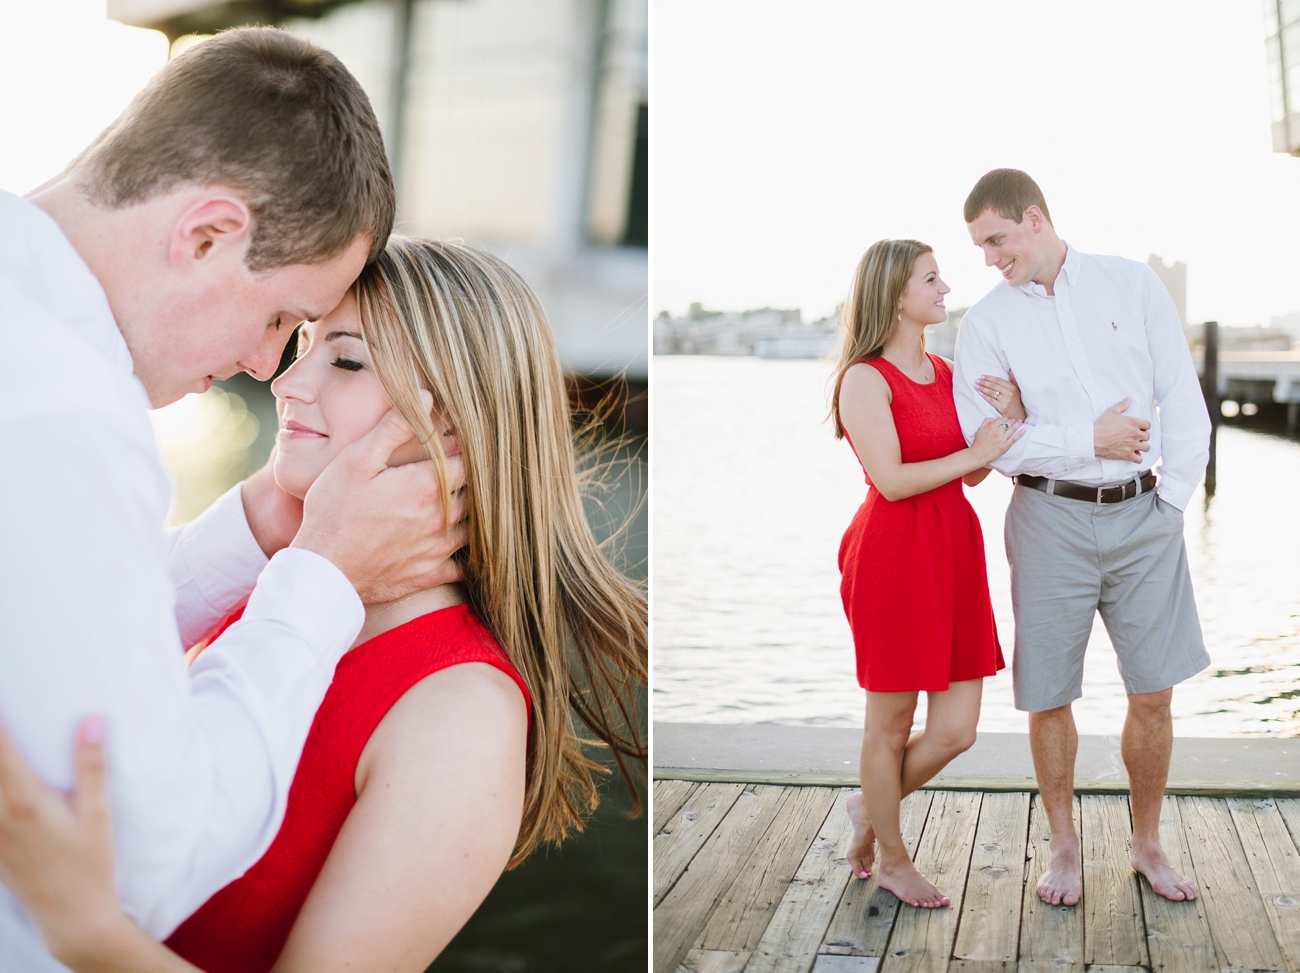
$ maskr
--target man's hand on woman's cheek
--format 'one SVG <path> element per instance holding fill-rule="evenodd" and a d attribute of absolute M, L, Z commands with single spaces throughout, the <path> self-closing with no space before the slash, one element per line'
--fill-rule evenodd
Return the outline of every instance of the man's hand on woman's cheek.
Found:
<path fill-rule="evenodd" d="M 314 482 L 304 499 L 302 524 L 291 546 L 311 550 L 329 559 L 348 577 L 364 603 L 373 604 L 395 600 L 420 589 L 461 580 L 461 571 L 451 555 L 468 543 L 463 462 L 459 456 L 447 457 L 448 486 L 451 491 L 450 516 L 444 518 L 442 497 L 434 464 L 430 460 L 389 468 L 388 461 L 396 449 L 415 436 L 409 426 L 395 411 L 390 411 L 371 432 L 339 453 Z"/>

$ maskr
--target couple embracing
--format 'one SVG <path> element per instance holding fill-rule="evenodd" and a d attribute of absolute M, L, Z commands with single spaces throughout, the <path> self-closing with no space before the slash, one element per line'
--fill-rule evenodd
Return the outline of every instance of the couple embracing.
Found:
<path fill-rule="evenodd" d="M 1078 253 L 1058 236 L 1039 186 L 1022 171 L 998 168 L 981 178 L 964 203 L 969 236 L 1004 279 L 962 319 L 954 364 L 924 350 L 924 328 L 946 320 L 945 286 L 931 247 L 910 239 L 874 243 L 858 265 L 843 315 L 846 332 L 831 402 L 836 435 L 848 439 L 873 487 L 840 545 L 841 593 L 855 643 L 858 677 L 867 694 L 860 792 L 848 801 L 855 834 L 848 858 L 857 878 L 876 873 L 880 885 L 915 907 L 940 907 L 950 902 L 912 863 L 900 834 L 899 802 L 975 742 L 983 679 L 1005 667 L 989 599 L 981 527 L 963 492 L 996 469 L 1016 481 L 1004 526 L 1015 623 L 1014 705 L 1029 714 L 1029 735 L 1040 795 L 1050 828 L 1050 862 L 1036 889 L 1045 903 L 1074 905 L 1082 895 L 1080 844 L 1072 813 L 1077 734 L 1070 706 L 1081 694 L 1085 650 L 1096 611 L 1108 627 L 1128 698 L 1121 750 L 1130 781 L 1133 825 L 1131 863 L 1161 896 L 1178 901 L 1197 897 L 1196 884 L 1172 868 L 1158 840 L 1159 818 L 1172 747 L 1171 688 L 1207 666 L 1183 540 L 1183 512 L 1208 461 L 1209 418 L 1175 306 L 1150 268 L 1127 259 Z M 917 693 L 929 695 L 926 726 L 912 733 Z"/>
<path fill-rule="evenodd" d="M 464 244 L 391 237 L 396 198 L 378 127 L 364 91 L 334 56 L 279 29 L 231 30 L 174 58 L 65 172 L 24 199 L 0 193 L 0 329 L 11 366 L 0 398 L 0 844 L 0 970 L 423 971 L 478 906 L 503 869 L 578 826 L 596 799 L 586 739 L 608 746 L 625 775 L 643 754 L 634 701 L 646 674 L 646 598 L 604 558 L 584 519 L 564 381 L 546 316 L 524 281 L 502 259 Z M 273 384 L 281 426 L 271 462 L 185 527 L 163 532 L 172 491 L 146 413 L 240 371 L 270 380 L 298 324 L 295 361 Z"/>

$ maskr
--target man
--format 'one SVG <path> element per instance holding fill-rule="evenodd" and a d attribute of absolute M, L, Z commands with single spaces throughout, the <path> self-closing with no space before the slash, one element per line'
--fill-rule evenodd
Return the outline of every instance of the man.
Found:
<path fill-rule="evenodd" d="M 993 465 L 1017 482 L 1005 519 L 1016 627 L 1013 669 L 1016 707 L 1029 712 L 1030 741 L 1040 792 L 1051 830 L 1050 864 L 1037 885 L 1044 902 L 1073 905 L 1081 896 L 1080 846 L 1072 815 L 1076 732 L 1070 702 L 1080 697 L 1084 655 L 1095 612 L 1100 611 L 1113 642 L 1128 698 L 1121 750 L 1130 781 L 1133 828 L 1131 862 L 1157 893 L 1175 901 L 1197 897 L 1196 885 L 1171 867 L 1158 839 L 1159 820 L 1172 745 L 1171 688 L 1208 665 L 1192 591 L 1182 533 L 1182 515 L 1208 459 L 1209 418 L 1175 307 L 1152 270 L 1134 260 L 1078 253 L 1059 238 L 1038 185 L 1022 171 L 1001 168 L 983 176 L 966 201 L 964 214 L 972 240 L 1005 278 L 963 318 L 956 355 L 954 396 L 967 441 L 995 410 L 975 389 L 980 376 L 1015 377 L 1027 415 L 1025 435 Z"/>
<path fill-rule="evenodd" d="M 444 525 L 431 462 L 387 470 L 386 459 L 412 433 L 393 413 L 322 475 L 301 506 L 277 490 L 267 469 L 230 492 L 194 523 L 165 539 L 162 529 L 172 491 L 146 413 L 241 370 L 269 380 L 296 322 L 327 314 L 389 237 L 396 204 L 378 127 L 361 87 L 333 56 L 280 30 L 228 31 L 168 64 L 64 174 L 23 200 L 0 193 L 0 329 L 11 366 L 0 390 L 0 718 L 28 760 L 54 785 L 70 787 L 73 737 L 83 717 L 101 715 L 108 749 L 118 886 L 125 907 L 149 933 L 161 938 L 217 890 L 257 860 L 277 832 L 306 733 L 338 660 L 362 628 L 363 608 L 459 575 L 449 555 L 466 542 L 464 526 Z M 60 970 L 12 898 L 0 889 L 0 969 Z M 245 617 L 203 653 L 187 676 L 181 653 L 248 596 Z"/>

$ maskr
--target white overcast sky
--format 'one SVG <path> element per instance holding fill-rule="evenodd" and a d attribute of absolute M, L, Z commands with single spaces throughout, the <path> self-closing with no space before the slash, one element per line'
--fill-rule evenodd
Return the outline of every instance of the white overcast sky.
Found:
<path fill-rule="evenodd" d="M 1025 169 L 1040 183 L 1061 236 L 1080 250 L 1145 259 L 1152 253 L 1188 264 L 1187 318 L 1247 325 L 1300 309 L 1300 160 L 1272 152 L 1261 0 L 907 0 L 654 0 L 652 7 L 652 311 L 683 312 L 693 300 L 718 310 L 765 306 L 802 307 L 806 320 L 830 312 L 841 301 L 856 261 L 873 240 L 913 236 L 934 246 L 955 307 L 971 304 L 998 281 L 966 234 L 961 205 L 979 175 L 1001 165 Z"/>

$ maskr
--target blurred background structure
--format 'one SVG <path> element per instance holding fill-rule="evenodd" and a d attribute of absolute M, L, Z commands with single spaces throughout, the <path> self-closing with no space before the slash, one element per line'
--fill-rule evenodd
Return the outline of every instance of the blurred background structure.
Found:
<path fill-rule="evenodd" d="M 537 291 L 552 323 L 579 420 L 607 395 L 614 405 L 587 465 L 605 468 L 587 506 L 593 528 L 627 574 L 646 578 L 647 176 L 647 0 L 0 0 L 0 87 L 11 94 L 0 105 L 0 189 L 24 194 L 53 176 L 108 123 L 166 60 L 221 29 L 249 24 L 273 24 L 307 37 L 338 55 L 366 89 L 381 123 L 398 187 L 398 232 L 474 242 L 508 259 Z M 630 801 L 614 784 L 585 834 L 543 851 L 503 878 L 485 905 L 432 968 L 438 971 L 603 971 L 646 967 L 646 818 L 627 819 Z M 242 374 L 153 414 L 160 444 L 178 485 L 174 522 L 191 520 L 227 488 L 264 463 L 279 427 L 269 387 Z"/>

